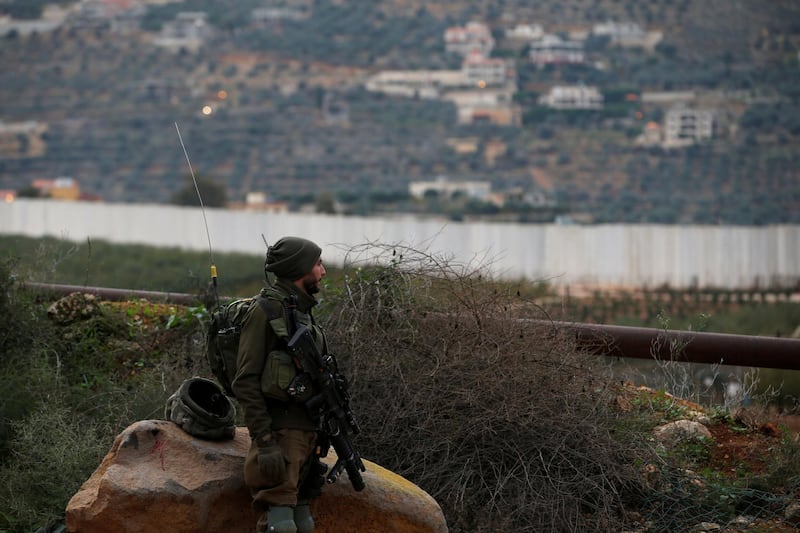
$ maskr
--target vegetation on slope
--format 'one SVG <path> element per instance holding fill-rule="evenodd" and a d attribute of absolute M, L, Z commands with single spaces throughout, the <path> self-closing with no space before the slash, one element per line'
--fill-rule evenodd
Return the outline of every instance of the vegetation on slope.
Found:
<path fill-rule="evenodd" d="M 603 222 L 764 224 L 798 222 L 797 160 L 800 118 L 798 91 L 796 2 L 743 0 L 732 7 L 723 1 L 640 2 L 603 0 L 591 3 L 418 1 L 321 1 L 305 4 L 307 17 L 270 23 L 254 21 L 251 10 L 264 2 L 241 0 L 233 7 L 209 0 L 190 0 L 150 6 L 142 22 L 143 33 L 117 35 L 106 27 L 65 27 L 51 33 L 7 36 L 0 50 L 0 64 L 14 66 L 0 71 L 0 114 L 6 122 L 38 121 L 48 129 L 41 137 L 44 153 L 28 153 L 31 141 L 12 142 L 0 165 L 1 187 L 24 192 L 33 176 L 73 176 L 86 191 L 113 201 L 170 201 L 183 185 L 184 165 L 172 123 L 181 122 L 196 168 L 224 185 L 229 199 L 240 202 L 250 190 L 290 201 L 292 209 L 320 194 L 336 195 L 347 213 L 367 214 L 392 210 L 429 210 L 459 219 L 470 216 L 540 222 L 565 212 Z M 497 39 L 495 55 L 514 61 L 519 83 L 515 99 L 524 114 L 521 127 L 457 124 L 455 108 L 450 102 L 389 98 L 363 90 L 364 77 L 378 69 L 458 68 L 460 59 L 444 52 L 443 30 L 472 20 L 485 20 Z M 664 30 L 665 38 L 652 52 L 612 47 L 600 38 L 587 42 L 588 65 L 535 67 L 527 60 L 526 49 L 502 38 L 511 21 L 541 23 L 550 34 L 613 20 Z M 624 99 L 655 91 L 694 91 L 711 100 L 694 102 L 692 106 L 715 110 L 718 123 L 713 141 L 686 151 L 635 147 L 633 140 L 651 121 L 662 122 L 667 106 Z M 407 196 L 394 203 L 380 202 L 378 194 L 406 194 L 408 182 L 433 179 L 441 174 L 457 180 L 490 180 L 495 190 L 544 192 L 554 204 L 540 208 L 509 205 L 503 213 L 485 202 L 451 206 L 446 200 L 413 203 Z M 166 52 L 148 40 L 180 11 L 206 11 L 215 36 L 199 51 Z M 538 104 L 538 98 L 556 84 L 597 85 L 608 103 L 603 111 L 577 112 L 550 110 Z M 0 4 L 0 12 L 39 11 L 44 1 L 12 0 Z M 331 100 L 347 113 L 346 123 L 327 122 L 324 102 Z M 478 139 L 475 152 L 459 153 L 445 141 L 452 139 Z M 212 116 L 200 116 L 199 110 L 210 103 L 215 110 Z M 225 102 L 216 97 L 220 88 L 228 91 Z"/>

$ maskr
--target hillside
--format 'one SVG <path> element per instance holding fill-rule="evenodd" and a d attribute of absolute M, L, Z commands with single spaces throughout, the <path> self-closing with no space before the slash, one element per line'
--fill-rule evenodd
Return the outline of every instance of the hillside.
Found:
<path fill-rule="evenodd" d="M 800 222 L 800 119 L 797 21 L 800 10 L 795 2 L 720 1 L 684 0 L 680 2 L 506 2 L 328 1 L 295 3 L 297 16 L 258 18 L 254 14 L 264 1 L 242 0 L 229 10 L 210 0 L 187 0 L 169 3 L 129 2 L 144 7 L 133 26 L 122 26 L 119 13 L 83 9 L 52 31 L 37 33 L 6 32 L 0 52 L 0 148 L 0 188 L 34 194 L 28 185 L 40 178 L 74 177 L 84 192 L 110 201 L 166 203 L 187 184 L 188 169 L 174 128 L 178 121 L 195 171 L 225 186 L 230 201 L 241 202 L 251 190 L 288 201 L 292 209 L 332 196 L 342 211 L 365 214 L 397 210 L 445 212 L 456 220 L 476 216 L 548 223 L 558 214 L 592 222 L 629 222 L 759 224 Z M 492 56 L 512 61 L 517 78 L 513 98 L 521 117 L 519 125 L 460 123 L 457 110 L 448 100 L 390 97 L 364 89 L 369 77 L 382 70 L 458 69 L 461 59 L 445 50 L 444 32 L 473 20 L 487 23 L 496 42 Z M 652 50 L 617 47 L 590 35 L 584 42 L 585 64 L 537 67 L 528 60 L 526 45 L 504 37 L 516 24 L 539 24 L 548 33 L 564 36 L 583 33 L 608 20 L 634 23 L 664 36 Z M 661 124 L 673 104 L 645 98 L 661 93 L 692 94 L 686 105 L 715 113 L 714 138 L 679 150 L 639 146 L 636 140 L 650 124 Z M 500 206 L 482 200 L 409 197 L 407 184 L 439 176 L 457 180 L 486 180 L 507 200 Z M 541 106 L 537 99 L 558 84 L 582 84 L 598 87 L 606 100 L 602 111 L 558 111 Z M 158 44 L 165 27 L 182 11 L 207 12 L 209 33 L 198 46 L 166 47 Z M 0 5 L 0 13 L 31 14 L 31 4 L 16 0 Z"/>

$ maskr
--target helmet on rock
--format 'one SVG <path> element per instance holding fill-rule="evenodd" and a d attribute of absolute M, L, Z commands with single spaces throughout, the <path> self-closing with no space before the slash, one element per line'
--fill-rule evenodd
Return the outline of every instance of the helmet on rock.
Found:
<path fill-rule="evenodd" d="M 165 418 L 174 422 L 190 435 L 200 438 L 211 440 L 233 439 L 235 432 L 235 419 L 236 413 L 235 406 L 216 382 L 204 378 L 194 377 L 184 381 L 175 393 L 168 398 L 165 409 Z"/>

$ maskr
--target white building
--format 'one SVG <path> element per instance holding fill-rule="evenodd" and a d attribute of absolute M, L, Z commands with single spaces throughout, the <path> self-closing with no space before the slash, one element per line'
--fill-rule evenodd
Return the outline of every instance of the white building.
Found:
<path fill-rule="evenodd" d="M 477 53 L 472 53 L 467 56 L 462 64 L 462 71 L 467 83 L 474 86 L 505 85 L 509 80 L 513 80 L 513 70 L 504 59 L 496 58 L 489 58 Z"/>
<path fill-rule="evenodd" d="M 447 28 L 444 35 L 445 47 L 447 52 L 455 53 L 466 56 L 473 52 L 478 52 L 487 57 L 490 55 L 495 43 L 488 26 L 482 23 L 473 21 L 468 23 L 462 27 L 453 27 Z"/>
<path fill-rule="evenodd" d="M 565 40 L 556 35 L 548 34 L 539 39 L 531 42 L 529 50 L 529 57 L 531 62 L 537 65 L 542 66 L 550 64 L 582 64 L 585 60 L 584 46 L 582 42 L 571 40 Z"/>
<path fill-rule="evenodd" d="M 116 13 L 111 19 L 110 24 L 111 32 L 119 34 L 129 34 L 137 32 L 140 29 L 141 21 L 146 13 L 147 9 L 144 5 L 135 5 L 129 9 Z"/>
<path fill-rule="evenodd" d="M 265 7 L 259 7 L 252 10 L 252 16 L 255 21 L 263 21 L 292 20 L 297 21 L 307 19 L 310 15 L 309 11 L 307 6 L 288 6 L 284 7 L 278 6 L 267 6 Z"/>
<path fill-rule="evenodd" d="M 521 122 L 521 110 L 513 101 L 513 93 L 506 88 L 493 89 L 488 88 L 477 90 L 450 91 L 443 95 L 443 99 L 453 102 L 457 108 L 458 124 L 489 123 L 504 126 L 519 126 Z"/>
<path fill-rule="evenodd" d="M 651 50 L 663 39 L 663 31 L 657 30 L 644 30 L 638 23 L 628 22 L 617 22 L 609 21 L 609 22 L 597 24 L 592 28 L 592 34 L 596 36 L 608 36 L 612 45 L 623 47 L 636 47 Z"/>
<path fill-rule="evenodd" d="M 6 159 L 26 157 L 35 157 L 43 155 L 46 150 L 46 142 L 44 136 L 48 129 L 48 124 L 35 121 L 28 121 L 9 123 L 0 120 L 0 159 Z"/>
<path fill-rule="evenodd" d="M 445 89 L 463 87 L 466 83 L 463 71 L 427 70 L 417 70 L 415 71 L 383 71 L 372 76 L 365 82 L 365 87 L 368 91 L 381 93 L 393 96 L 399 96 L 412 98 L 433 99 L 439 98 Z"/>
<path fill-rule="evenodd" d="M 539 24 L 519 24 L 505 31 L 505 38 L 516 41 L 522 41 L 526 42 L 541 39 L 544 35 L 543 27 Z"/>
<path fill-rule="evenodd" d="M 604 98 L 597 88 L 590 86 L 579 85 L 577 86 L 556 86 L 552 87 L 548 94 L 540 97 L 538 102 L 542 105 L 557 109 L 601 109 L 603 106 Z"/>
<path fill-rule="evenodd" d="M 400 97 L 451 101 L 457 108 L 458 124 L 470 124 L 478 122 L 485 122 L 504 126 L 521 125 L 521 110 L 513 101 L 513 94 L 516 89 L 514 74 L 503 60 L 483 58 L 480 62 L 474 63 L 458 71 L 386 71 L 375 74 L 366 81 L 365 88 L 369 91 Z"/>
<path fill-rule="evenodd" d="M 434 192 L 441 196 L 451 197 L 458 193 L 462 193 L 469 198 L 484 200 L 488 198 L 491 192 L 491 183 L 484 181 L 450 181 L 444 177 L 440 177 L 433 181 L 417 182 L 411 182 L 409 185 L 409 194 L 415 198 L 424 198 L 427 193 Z"/>
<path fill-rule="evenodd" d="M 43 9 L 42 15 L 40 19 L 27 20 L 15 19 L 7 15 L 0 16 L 0 36 L 4 36 L 13 33 L 23 36 L 30 35 L 36 33 L 41 34 L 53 31 L 63 25 L 70 13 L 75 8 L 71 7 L 62 8 L 58 5 L 47 4 Z"/>
<path fill-rule="evenodd" d="M 365 83 L 365 87 L 368 91 L 406 98 L 435 99 L 453 102 L 457 108 L 458 124 L 468 124 L 483 122 L 506 126 L 521 124 L 521 112 L 518 106 L 513 103 L 513 94 L 516 90 L 516 73 L 512 64 L 504 59 L 487 57 L 477 50 L 473 50 L 465 56 L 460 70 L 439 70 L 383 71 L 369 77 Z"/>
<path fill-rule="evenodd" d="M 707 110 L 695 110 L 682 107 L 671 108 L 666 114 L 664 130 L 664 146 L 669 147 L 690 145 L 713 137 L 714 121 L 714 114 Z"/>
<path fill-rule="evenodd" d="M 647 42 L 647 34 L 643 28 L 637 23 L 631 22 L 619 22 L 610 21 L 594 25 L 592 32 L 594 36 L 609 36 L 611 44 L 627 47 L 638 47 L 645 46 Z"/>
<path fill-rule="evenodd" d="M 212 28 L 207 21 L 207 14 L 204 12 L 180 12 L 173 20 L 168 22 L 163 25 L 160 35 L 153 40 L 154 44 L 165 47 L 175 49 L 184 48 L 195 51 L 200 47 L 211 34 Z"/>

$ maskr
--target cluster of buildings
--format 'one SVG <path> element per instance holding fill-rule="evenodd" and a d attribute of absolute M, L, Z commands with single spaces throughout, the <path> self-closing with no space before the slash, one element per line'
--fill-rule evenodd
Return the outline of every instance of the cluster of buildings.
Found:
<path fill-rule="evenodd" d="M 382 71 L 370 77 L 365 84 L 367 90 L 395 96 L 450 101 L 456 106 L 459 125 L 485 122 L 507 126 L 521 126 L 521 110 L 513 101 L 513 96 L 517 89 L 515 67 L 510 60 L 490 57 L 496 43 L 487 25 L 477 22 L 471 22 L 463 26 L 447 28 L 444 35 L 445 48 L 448 53 L 456 54 L 462 57 L 461 69 L 455 70 Z"/>
<path fill-rule="evenodd" d="M 487 24 L 473 21 L 463 26 L 448 27 L 444 33 L 445 52 L 462 56 L 461 69 L 455 70 L 382 71 L 370 77 L 365 85 L 368 90 L 394 96 L 451 101 L 456 107 L 459 124 L 489 123 L 506 126 L 521 125 L 521 110 L 512 97 L 517 90 L 515 66 L 511 61 L 491 56 L 496 42 Z M 608 45 L 652 50 L 663 36 L 661 31 L 647 31 L 637 24 L 628 22 L 606 22 L 594 25 L 590 30 L 574 30 L 558 33 L 547 33 L 539 24 L 521 24 L 505 31 L 504 38 L 527 48 L 529 61 L 538 68 L 556 65 L 587 64 L 586 42 L 591 37 L 607 40 Z M 685 104 L 667 111 L 664 124 L 649 123 L 639 144 L 678 147 L 709 139 L 714 135 L 714 116 L 712 111 L 689 109 Z M 558 110 L 603 110 L 605 97 L 596 86 L 578 85 L 552 85 L 538 100 L 539 105 Z"/>
<path fill-rule="evenodd" d="M 507 126 L 516 126 L 521 124 L 521 111 L 512 97 L 517 90 L 515 68 L 511 61 L 491 56 L 496 41 L 487 25 L 474 21 L 462 26 L 450 27 L 443 33 L 446 53 L 461 55 L 463 59 L 459 70 L 382 71 L 372 76 L 365 82 L 368 90 L 401 97 L 452 101 L 456 107 L 459 125 L 483 122 Z M 661 31 L 646 31 L 637 24 L 608 22 L 596 25 L 589 31 L 574 31 L 557 34 L 545 32 L 541 25 L 518 25 L 505 32 L 505 38 L 527 46 L 529 62 L 539 68 L 569 64 L 587 64 L 586 40 L 590 37 L 606 40 L 608 45 L 622 47 L 635 47 L 652 50 L 662 37 Z M 666 112 L 663 125 L 655 122 L 648 123 L 643 134 L 636 142 L 641 146 L 682 147 L 712 138 L 714 130 L 714 113 L 707 110 L 693 110 L 683 103 L 673 106 Z M 475 181 L 453 181 L 441 177 L 430 181 L 411 182 L 408 193 L 419 200 L 432 193 L 439 197 L 450 198 L 459 195 L 501 206 L 506 199 L 503 194 L 493 193 L 489 182 Z M 577 85 L 552 85 L 538 100 L 538 104 L 556 110 L 603 110 L 605 98 L 597 86 Z M 547 205 L 550 201 L 539 190 L 519 199 L 530 205 Z M 647 94 L 641 100 L 648 100 Z"/>
<path fill-rule="evenodd" d="M 17 20 L 7 16 L 0 17 L 0 37 L 13 33 L 24 36 L 34 33 L 47 33 L 67 24 L 70 28 L 90 29 L 109 28 L 113 33 L 123 35 L 140 31 L 141 20 L 146 13 L 148 4 L 164 4 L 174 0 L 83 0 L 65 7 L 49 4 L 44 8 L 41 19 L 31 20 Z M 206 12 L 179 12 L 174 19 L 165 23 L 160 32 L 152 39 L 155 45 L 175 50 L 185 49 L 191 51 L 197 51 L 212 34 L 214 28 L 208 23 Z"/>
<path fill-rule="evenodd" d="M 513 100 L 518 88 L 514 60 L 492 57 L 496 43 L 491 29 L 483 22 L 471 21 L 461 26 L 447 27 L 443 36 L 445 51 L 462 57 L 461 68 L 456 70 L 381 71 L 365 81 L 366 90 L 402 97 L 451 101 L 457 109 L 457 124 L 489 123 L 504 126 L 521 126 L 522 109 Z M 541 24 L 520 24 L 504 30 L 503 37 L 511 45 L 526 47 L 529 61 L 541 69 L 550 65 L 587 64 L 586 42 L 591 38 L 604 39 L 612 46 L 635 47 L 652 50 L 662 37 L 662 31 L 644 29 L 638 23 L 609 21 L 595 24 L 590 28 L 575 28 L 548 33 Z M 68 20 L 71 26 L 90 27 L 106 24 L 119 33 L 137 31 L 148 4 L 166 3 L 171 0 L 83 0 L 69 8 L 48 7 L 38 22 L 0 20 L 0 35 L 13 28 L 22 33 L 52 29 Z M 214 34 L 205 12 L 184 11 L 165 23 L 159 33 L 152 37 L 153 44 L 172 50 L 196 51 Z M 682 117 L 656 127 L 648 123 L 642 144 L 653 143 L 658 133 L 664 145 L 676 146 L 707 138 L 708 113 L 699 112 L 693 119 L 690 110 L 682 109 L 668 115 Z M 597 87 L 582 85 L 554 85 L 538 99 L 540 105 L 559 110 L 601 110 L 604 106 L 603 95 Z M 255 23 L 276 20 L 301 20 L 310 16 L 311 5 L 298 3 L 285 5 L 267 5 L 252 10 Z M 688 124 L 693 121 L 699 124 L 694 135 Z"/>
<path fill-rule="evenodd" d="M 528 57 L 533 64 L 542 67 L 547 65 L 570 64 L 583 64 L 587 62 L 586 43 L 589 38 L 605 39 L 609 45 L 624 48 L 639 48 L 651 51 L 662 40 L 663 34 L 660 30 L 645 30 L 638 23 L 610 21 L 596 24 L 590 29 L 572 29 L 556 33 L 547 33 L 540 24 L 521 24 L 504 31 L 505 38 L 512 42 L 520 43 L 528 46 Z"/>
<path fill-rule="evenodd" d="M 378 72 L 364 81 L 366 90 L 399 97 L 451 101 L 457 110 L 457 122 L 461 125 L 486 123 L 503 126 L 521 126 L 522 110 L 513 98 L 517 91 L 517 76 L 514 60 L 492 56 L 496 43 L 491 29 L 483 22 L 471 21 L 462 26 L 453 26 L 446 29 L 443 36 L 445 52 L 461 57 L 460 68 L 453 70 L 394 70 Z M 539 69 L 554 65 L 585 64 L 589 61 L 586 44 L 590 38 L 604 39 L 612 46 L 652 49 L 663 37 L 660 31 L 647 31 L 635 23 L 605 22 L 586 29 L 549 33 L 539 24 L 520 24 L 504 31 L 505 43 L 526 48 L 528 60 Z M 14 21 L 0 17 L 0 36 L 12 31 L 24 33 L 54 29 L 66 21 L 76 27 L 98 27 L 103 23 L 118 33 L 138 31 L 147 3 L 167 3 L 171 0 L 83 0 L 68 8 L 48 7 L 40 21 Z M 690 109 L 686 104 L 669 108 L 662 123 L 649 122 L 636 142 L 640 146 L 679 147 L 712 138 L 714 130 L 714 116 L 711 111 Z M 214 34 L 206 13 L 186 10 L 165 23 L 160 32 L 152 37 L 153 44 L 169 49 L 196 51 Z M 596 86 L 579 85 L 554 85 L 538 98 L 539 105 L 558 110 L 603 110 L 605 97 Z M 45 150 L 42 134 L 47 127 L 36 123 L 4 124 L 0 121 L 0 157 L 33 156 Z M 409 186 L 410 196 L 421 197 L 432 191 L 447 197 L 457 193 L 494 203 L 502 202 L 491 192 L 488 182 L 459 183 L 438 179 L 433 181 L 413 183 Z M 255 23 L 277 20 L 301 20 L 310 16 L 310 6 L 291 4 L 287 6 L 265 6 L 252 11 Z M 41 183 L 33 185 L 45 196 L 62 199 L 82 198 L 78 186 L 71 178 L 58 178 L 49 185 Z M 288 209 L 285 204 L 274 204 L 254 194 L 238 207 L 282 212 Z M 143 90 L 165 99 L 172 98 L 176 88 L 145 79 Z M 13 200 L 13 192 L 3 191 L 4 198 Z M 325 109 L 335 109 L 336 105 L 326 102 Z"/>
<path fill-rule="evenodd" d="M 420 200 L 432 195 L 439 199 L 450 200 L 460 197 L 483 202 L 501 208 L 511 201 L 535 207 L 552 207 L 556 204 L 543 190 L 527 190 L 519 187 L 501 192 L 493 191 L 490 181 L 480 180 L 451 180 L 446 176 L 438 176 L 432 180 L 410 182 L 408 188 L 409 195 L 413 198 Z"/>

